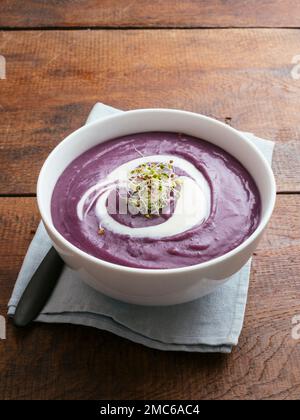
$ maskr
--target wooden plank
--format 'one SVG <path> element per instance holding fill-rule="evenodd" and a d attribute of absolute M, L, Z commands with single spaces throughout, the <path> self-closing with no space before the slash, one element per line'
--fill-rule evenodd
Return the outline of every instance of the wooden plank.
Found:
<path fill-rule="evenodd" d="M 5 27 L 105 27 L 259 27 L 299 27 L 300 6 L 298 2 L 290 0 L 255 0 L 251 1 L 221 0 L 154 0 L 150 1 L 146 0 L 131 1 L 125 0 L 79 0 L 75 2 L 71 0 L 65 0 L 60 3 L 41 0 L 28 1 L 16 0 L 1 2 L 0 9 L 0 26 Z"/>
<path fill-rule="evenodd" d="M 7 60 L 7 78 L 0 81 L 0 168 L 0 194 L 29 194 L 34 192 L 37 176 L 43 161 L 54 146 L 66 135 L 83 124 L 90 109 L 97 100 L 125 110 L 134 108 L 161 107 L 184 109 L 205 114 L 229 123 L 238 129 L 254 132 L 259 135 L 276 141 L 274 167 L 279 191 L 300 191 L 300 127 L 299 120 L 300 98 L 299 92 L 300 81 L 292 78 L 292 58 L 300 52 L 300 30 L 277 30 L 230 29 L 224 30 L 204 30 L 64 31 L 0 32 L 0 52 Z"/>
<path fill-rule="evenodd" d="M 273 218 L 254 258 L 245 323 L 239 345 L 231 355 L 207 355 L 161 352 L 145 348 L 110 334 L 78 326 L 36 325 L 26 330 L 17 330 L 8 321 L 7 341 L 0 341 L 0 397 L 10 399 L 18 398 L 107 399 L 165 399 L 300 399 L 300 342 L 291 338 L 292 317 L 299 314 L 300 288 L 300 228 L 300 195 L 280 195 Z M 0 198 L 0 211 L 2 231 L 0 242 L 1 265 L 0 270 L 0 314 L 4 316 L 9 297 L 24 254 L 39 220 L 34 198 Z"/>

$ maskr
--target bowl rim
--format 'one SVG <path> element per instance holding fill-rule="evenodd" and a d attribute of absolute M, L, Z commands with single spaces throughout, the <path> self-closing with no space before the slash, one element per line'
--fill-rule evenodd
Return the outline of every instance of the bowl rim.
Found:
<path fill-rule="evenodd" d="M 205 269 L 223 262 L 240 253 L 250 244 L 256 240 L 263 231 L 268 223 L 272 214 L 275 205 L 276 197 L 276 184 L 274 175 L 270 165 L 262 153 L 249 139 L 245 134 L 222 122 L 207 116 L 193 112 L 178 109 L 158 108 L 146 108 L 144 109 L 136 109 L 109 115 L 93 122 L 85 125 L 74 131 L 67 136 L 50 152 L 43 164 L 38 177 L 36 192 L 37 192 L 37 201 L 42 220 L 45 225 L 47 230 L 68 249 L 80 257 L 91 262 L 110 269 L 135 274 L 158 275 L 156 274 L 164 275 L 190 272 L 201 269 Z M 83 134 L 87 131 L 92 130 L 105 122 L 116 119 L 126 118 L 127 115 L 135 114 L 154 113 L 165 113 L 180 114 L 199 118 L 199 120 L 208 121 L 240 137 L 260 158 L 260 164 L 264 165 L 269 177 L 270 185 L 270 200 L 264 214 L 255 230 L 247 239 L 227 253 L 204 262 L 188 266 L 173 268 L 140 268 L 122 265 L 110 262 L 96 257 L 87 253 L 71 243 L 55 228 L 51 219 L 44 212 L 40 193 L 44 177 L 47 172 L 48 163 L 52 157 L 63 145 L 71 140 L 74 135 Z"/>

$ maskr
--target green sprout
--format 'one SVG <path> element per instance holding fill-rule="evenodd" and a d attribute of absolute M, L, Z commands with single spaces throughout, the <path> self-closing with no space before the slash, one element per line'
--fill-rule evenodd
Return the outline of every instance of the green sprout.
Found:
<path fill-rule="evenodd" d="M 128 182 L 128 206 L 136 213 L 143 214 L 147 219 L 154 215 L 159 215 L 161 211 L 169 205 L 171 200 L 179 195 L 179 189 L 180 181 L 174 170 L 173 163 L 173 159 L 165 163 L 161 162 L 157 163 L 153 162 L 145 163 L 141 164 L 134 169 L 130 171 Z"/>

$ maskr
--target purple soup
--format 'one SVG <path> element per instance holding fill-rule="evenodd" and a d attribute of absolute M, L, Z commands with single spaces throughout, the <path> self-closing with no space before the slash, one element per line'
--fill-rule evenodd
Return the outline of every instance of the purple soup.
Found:
<path fill-rule="evenodd" d="M 125 266 L 150 269 L 175 268 L 194 265 L 220 256 L 237 247 L 252 234 L 260 222 L 261 208 L 261 201 L 258 189 L 253 179 L 246 169 L 232 156 L 220 148 L 206 141 L 183 134 L 162 132 L 149 132 L 130 135 L 111 140 L 93 147 L 78 157 L 67 167 L 58 180 L 53 192 L 51 204 L 52 219 L 55 227 L 69 242 L 89 254 L 106 261 Z M 150 191 L 151 184 L 151 199 L 145 199 L 145 192 Z M 153 184 L 156 189 L 153 196 Z"/>

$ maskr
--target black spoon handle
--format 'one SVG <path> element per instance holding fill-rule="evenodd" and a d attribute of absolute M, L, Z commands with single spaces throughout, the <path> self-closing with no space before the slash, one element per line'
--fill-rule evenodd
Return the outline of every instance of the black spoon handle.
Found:
<path fill-rule="evenodd" d="M 26 326 L 37 317 L 45 305 L 51 295 L 61 273 L 64 265 L 63 261 L 55 249 L 52 247 L 43 260 L 33 275 L 26 288 L 16 308 L 14 319 L 14 324 L 18 327 L 24 327 Z"/>

